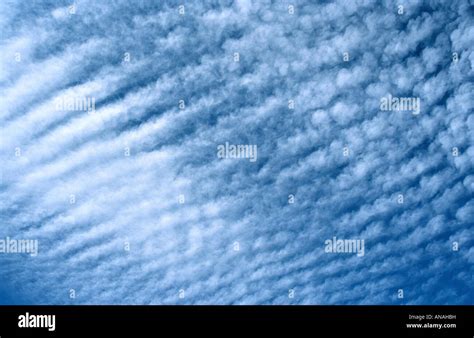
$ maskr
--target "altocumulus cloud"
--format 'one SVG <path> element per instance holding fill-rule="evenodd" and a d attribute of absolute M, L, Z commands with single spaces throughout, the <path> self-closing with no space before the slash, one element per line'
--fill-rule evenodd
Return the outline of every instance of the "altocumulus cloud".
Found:
<path fill-rule="evenodd" d="M 44 304 L 473 304 L 474 182 L 474 10 L 469 1 L 225 1 L 1 1 L 0 6 L 1 51 L 0 92 L 1 240 L 38 240 L 38 256 L 4 251 L 0 255 L 0 302 Z M 364 240 L 364 255 L 347 252 L 327 252 L 326 240 Z M 225 144 L 258 148 L 255 162 L 238 156 L 217 157 L 217 147 Z M 419 100 L 419 113 L 402 106 L 403 99 Z M 389 97 L 399 100 L 391 109 L 381 109 L 381 99 Z"/>

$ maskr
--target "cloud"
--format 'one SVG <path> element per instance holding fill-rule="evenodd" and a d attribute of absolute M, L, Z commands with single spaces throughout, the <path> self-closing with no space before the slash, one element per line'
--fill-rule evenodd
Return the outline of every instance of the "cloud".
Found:
<path fill-rule="evenodd" d="M 283 2 L 255 1 L 184 3 L 184 13 L 176 2 L 77 1 L 74 14 L 66 1 L 26 4 L 19 1 L 0 4 L 1 50 L 0 87 L 1 237 L 39 239 L 38 257 L 0 253 L 0 303 L 65 304 L 473 304 L 473 203 L 474 129 L 472 88 L 474 31 L 468 1 L 445 4 L 406 3 L 400 15 L 399 2 L 338 1 L 318 4 L 295 0 L 292 10 Z M 365 239 L 365 256 L 324 253 L 324 240 L 334 238 Z M 258 161 L 217 157 L 216 148 L 224 143 L 257 145 Z M 421 99 L 420 114 L 402 110 L 380 111 L 380 99 L 387 96 Z M 58 98 L 95 98 L 93 113 L 76 106 L 56 108 Z M 399 288 L 404 290 L 404 299 L 397 298 Z"/>

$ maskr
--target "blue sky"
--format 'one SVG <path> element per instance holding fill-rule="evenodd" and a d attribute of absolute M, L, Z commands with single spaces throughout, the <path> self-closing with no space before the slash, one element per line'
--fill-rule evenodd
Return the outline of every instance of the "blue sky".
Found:
<path fill-rule="evenodd" d="M 1 217 L 0 238 L 37 240 L 40 246 L 37 257 L 24 253 L 0 253 L 0 304 L 473 304 L 474 222 L 474 10 L 468 1 L 191 1 L 73 1 L 0 1 L 0 207 Z M 324 242 L 333 239 L 364 240 L 364 256 L 348 252 L 327 253 Z M 226 144 L 256 147 L 258 156 L 254 162 L 243 156 L 219 158 L 217 148 Z M 381 100 L 389 96 L 419 104 L 419 109 L 380 109 Z M 89 110 L 77 102 L 89 102 Z"/>

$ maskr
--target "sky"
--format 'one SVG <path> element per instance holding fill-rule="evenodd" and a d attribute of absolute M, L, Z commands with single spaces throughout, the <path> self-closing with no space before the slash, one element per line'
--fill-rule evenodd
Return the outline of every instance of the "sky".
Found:
<path fill-rule="evenodd" d="M 0 247 L 0 304 L 442 304 L 474 304 L 474 8 L 470 1 L 302 1 L 184 1 L 118 0 L 32 1 L 8 0 L 0 2 L 0 242 L 28 240 L 38 243 L 37 255 Z M 345 246 L 340 250 L 328 250 L 328 242 L 363 245 L 363 253 Z M 243 151 L 218 153 L 226 145 Z M 393 104 L 386 110 L 380 103 L 389 97 Z"/>

